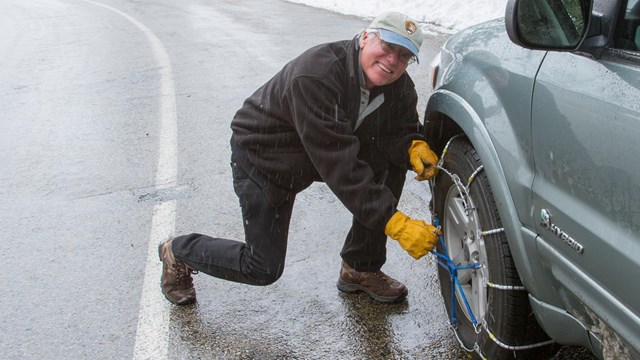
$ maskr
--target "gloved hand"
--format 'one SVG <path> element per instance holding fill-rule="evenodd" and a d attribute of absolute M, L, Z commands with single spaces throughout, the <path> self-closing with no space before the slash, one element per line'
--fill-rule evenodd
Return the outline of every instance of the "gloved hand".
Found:
<path fill-rule="evenodd" d="M 409 149 L 409 159 L 414 171 L 418 174 L 415 178 L 420 181 L 429 179 L 437 174 L 437 168 L 438 156 L 431 150 L 426 142 L 421 140 L 413 140 L 411 147 Z"/>
<path fill-rule="evenodd" d="M 441 233 L 437 228 L 421 220 L 416 220 L 409 217 L 400 211 L 396 212 L 387 223 L 385 227 L 385 234 L 398 241 L 401 247 L 407 251 L 413 258 L 418 259 L 425 255 L 434 248 L 435 244 Z"/>

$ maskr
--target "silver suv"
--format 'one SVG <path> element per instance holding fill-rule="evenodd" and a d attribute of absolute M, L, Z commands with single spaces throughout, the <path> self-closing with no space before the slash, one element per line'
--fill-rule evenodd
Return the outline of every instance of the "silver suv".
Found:
<path fill-rule="evenodd" d="M 560 344 L 585 346 L 598 357 L 608 359 L 640 359 L 640 1 L 634 0 L 508 0 L 505 18 L 471 27 L 450 38 L 432 65 L 433 92 L 425 112 L 425 135 L 435 151 L 442 154 L 441 170 L 432 184 L 434 220 L 442 225 L 443 240 L 437 247 L 441 290 L 454 332 L 461 345 L 478 358 L 552 358 Z"/>

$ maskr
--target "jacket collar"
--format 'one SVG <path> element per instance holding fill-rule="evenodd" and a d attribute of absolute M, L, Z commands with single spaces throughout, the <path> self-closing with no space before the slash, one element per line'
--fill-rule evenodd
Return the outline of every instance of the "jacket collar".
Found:
<path fill-rule="evenodd" d="M 359 43 L 361 34 L 358 34 L 348 43 L 347 48 L 347 60 L 348 72 L 350 76 L 351 83 L 355 83 L 360 87 L 364 87 L 364 79 L 362 71 L 360 64 L 360 48 Z"/>

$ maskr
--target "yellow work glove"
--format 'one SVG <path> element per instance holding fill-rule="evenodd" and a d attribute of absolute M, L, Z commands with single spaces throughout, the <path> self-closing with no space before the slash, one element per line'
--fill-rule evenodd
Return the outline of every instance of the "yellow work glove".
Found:
<path fill-rule="evenodd" d="M 434 248 L 436 242 L 439 238 L 440 233 L 437 228 L 421 220 L 416 220 L 409 217 L 397 210 L 387 223 L 385 227 L 385 234 L 398 241 L 401 247 L 406 250 L 409 254 L 416 259 L 421 258 Z"/>
<path fill-rule="evenodd" d="M 422 181 L 423 180 L 428 180 L 436 175 L 438 159 L 437 155 L 433 152 L 425 141 L 419 140 L 413 140 L 411 147 L 409 149 L 409 159 L 414 171 L 418 174 L 415 179 Z"/>

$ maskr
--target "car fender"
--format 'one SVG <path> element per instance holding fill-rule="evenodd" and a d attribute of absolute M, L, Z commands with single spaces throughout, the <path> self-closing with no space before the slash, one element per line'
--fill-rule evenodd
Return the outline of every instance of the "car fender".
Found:
<path fill-rule="evenodd" d="M 529 257 L 536 254 L 536 234 L 523 226 L 517 215 L 516 207 L 509 188 L 505 174 L 500 162 L 498 154 L 489 133 L 478 115 L 467 101 L 459 95 L 446 89 L 439 89 L 432 94 L 428 101 L 425 123 L 444 117 L 445 121 L 440 121 L 440 127 L 449 126 L 445 122 L 454 122 L 466 136 L 479 154 L 492 189 L 513 257 L 522 281 L 530 293 L 536 296 L 540 291 L 537 281 L 544 281 L 545 274 L 536 262 L 530 262 Z M 447 141 L 448 137 L 441 129 L 437 130 L 433 127 L 427 127 L 426 130 L 435 132 L 447 138 L 442 140 Z"/>

